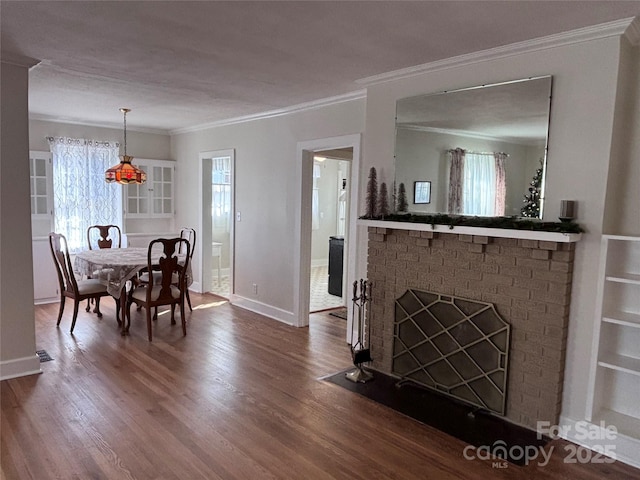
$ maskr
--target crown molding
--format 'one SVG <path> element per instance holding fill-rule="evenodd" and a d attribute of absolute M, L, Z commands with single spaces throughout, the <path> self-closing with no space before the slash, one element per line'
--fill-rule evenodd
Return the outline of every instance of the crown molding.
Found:
<path fill-rule="evenodd" d="M 625 38 L 634 46 L 640 45 L 640 15 L 639 17 L 635 17 L 624 33 Z"/>
<path fill-rule="evenodd" d="M 39 64 L 40 60 L 30 57 L 23 55 L 10 52 L 2 51 L 0 54 L 0 62 L 13 65 L 27 68 L 31 68 Z"/>
<path fill-rule="evenodd" d="M 640 27 L 636 16 L 598 25 L 583 28 L 530 40 L 436 61 L 380 74 L 357 80 L 355 83 L 366 87 L 387 82 L 406 78 L 425 73 L 432 72 L 504 58 L 542 50 L 575 44 L 598 39 L 626 35 L 633 44 L 632 38 L 640 39 Z"/>
<path fill-rule="evenodd" d="M 346 102 L 366 98 L 366 90 L 363 89 L 345 94 L 321 99 L 316 101 L 299 104 L 292 106 L 251 115 L 244 116 L 197 125 L 190 127 L 181 128 L 169 131 L 170 135 L 189 133 L 200 131 L 216 127 L 227 126 L 251 121 L 268 119 L 284 115 L 306 111 Z"/>
<path fill-rule="evenodd" d="M 122 123 L 116 124 L 85 121 L 81 121 L 69 118 L 39 114 L 29 113 L 29 120 L 46 121 L 46 122 L 59 123 L 74 125 L 78 125 L 118 130 L 122 130 Z M 170 135 L 169 131 L 164 129 L 158 129 L 143 127 L 137 127 L 127 124 L 127 131 L 133 131 L 141 133 L 145 133 L 163 135 Z"/>

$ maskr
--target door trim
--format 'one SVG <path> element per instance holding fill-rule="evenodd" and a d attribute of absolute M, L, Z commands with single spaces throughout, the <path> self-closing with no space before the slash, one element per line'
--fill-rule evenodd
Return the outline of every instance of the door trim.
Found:
<path fill-rule="evenodd" d="M 229 300 L 235 292 L 234 285 L 235 251 L 234 247 L 235 243 L 235 197 L 235 149 L 224 149 L 220 150 L 199 152 L 199 166 L 201 174 L 201 181 L 199 185 L 199 212 L 198 219 L 199 223 L 197 245 L 200 255 L 200 293 L 207 292 L 211 289 L 205 285 L 205 280 L 211 280 L 211 256 L 204 255 L 205 251 L 211 251 L 210 247 L 205 250 L 205 245 L 211 245 L 212 240 L 211 223 L 211 178 L 212 158 L 225 157 L 230 157 L 231 179 L 231 212 L 229 250 L 229 283 L 230 287 Z M 204 182 L 209 183 L 207 187 Z M 210 193 L 205 196 L 205 192 Z M 204 217 L 208 214 L 208 219 Z"/>
<path fill-rule="evenodd" d="M 350 178 L 349 217 L 348 232 L 345 249 L 347 253 L 347 285 L 351 285 L 356 278 L 358 233 L 357 227 L 361 144 L 362 134 L 356 134 L 348 135 L 301 142 L 297 143 L 296 162 L 296 184 L 295 201 L 296 207 L 294 249 L 294 316 L 296 320 L 296 326 L 303 327 L 309 325 L 309 313 L 311 246 L 311 209 L 313 153 L 317 151 L 353 147 L 353 157 L 351 161 Z M 347 331 L 350 332 L 352 323 L 352 312 L 348 307 Z M 347 333 L 347 342 L 349 337 Z"/>

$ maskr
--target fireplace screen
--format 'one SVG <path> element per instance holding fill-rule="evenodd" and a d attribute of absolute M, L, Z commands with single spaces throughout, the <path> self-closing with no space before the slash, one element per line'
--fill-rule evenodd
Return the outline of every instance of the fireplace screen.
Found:
<path fill-rule="evenodd" d="M 429 292 L 410 289 L 395 302 L 393 372 L 403 379 L 411 381 L 480 408 L 504 415 L 505 407 L 510 325 L 500 318 L 492 304 Z"/>

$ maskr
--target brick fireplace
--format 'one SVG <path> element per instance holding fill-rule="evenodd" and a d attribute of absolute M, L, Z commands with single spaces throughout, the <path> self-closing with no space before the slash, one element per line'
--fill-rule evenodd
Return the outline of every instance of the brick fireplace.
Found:
<path fill-rule="evenodd" d="M 395 302 L 411 288 L 490 303 L 511 328 L 505 416 L 513 422 L 535 429 L 537 421 L 542 420 L 557 424 L 560 416 L 575 244 L 571 241 L 550 241 L 482 235 L 372 227 L 368 228 L 368 280 L 372 283 L 369 317 L 371 328 L 370 348 L 373 359 L 373 369 L 392 374 Z"/>

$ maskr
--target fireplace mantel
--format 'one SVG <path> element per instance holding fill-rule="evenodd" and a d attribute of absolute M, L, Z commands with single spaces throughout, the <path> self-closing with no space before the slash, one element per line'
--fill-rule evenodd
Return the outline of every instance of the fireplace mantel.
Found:
<path fill-rule="evenodd" d="M 582 233 L 568 233 L 525 230 L 493 228 L 462 226 L 434 225 L 422 223 L 400 222 L 377 220 L 368 220 L 358 219 L 357 225 L 398 230 L 423 231 L 492 237 L 501 238 L 509 238 L 544 241 L 566 243 L 578 242 L 582 237 Z"/>

